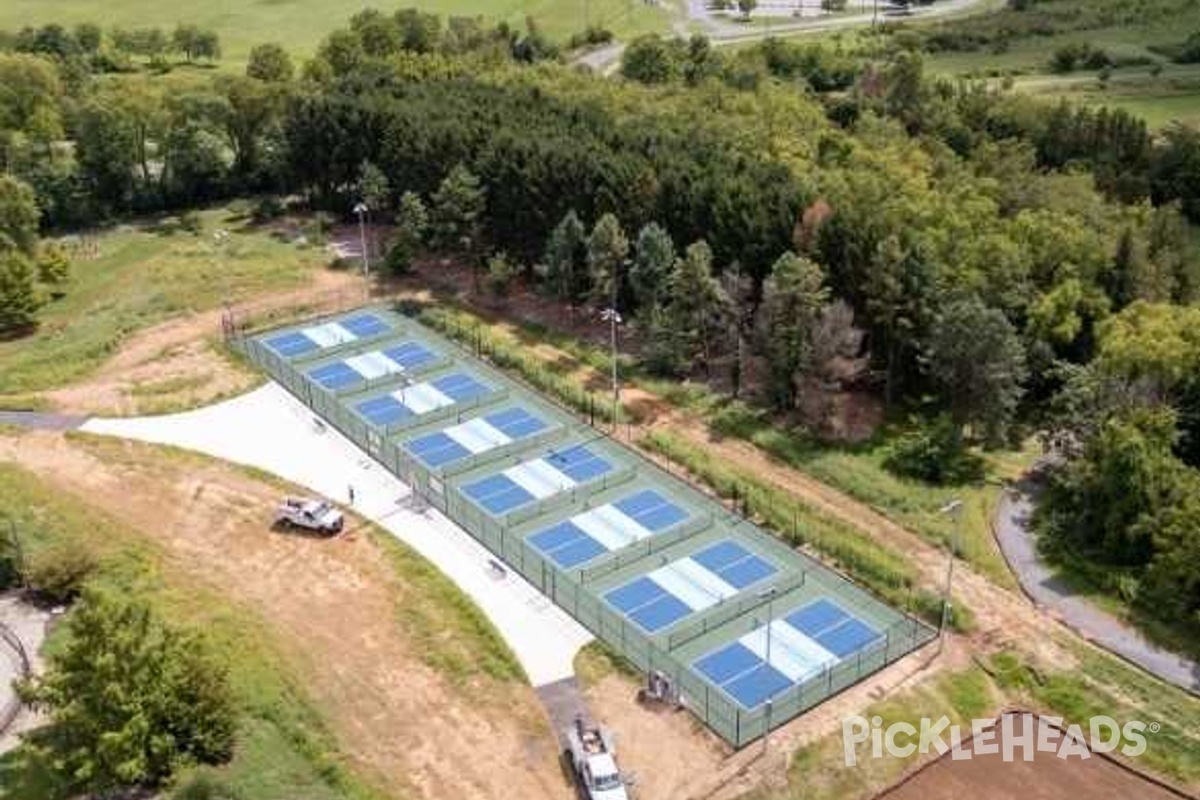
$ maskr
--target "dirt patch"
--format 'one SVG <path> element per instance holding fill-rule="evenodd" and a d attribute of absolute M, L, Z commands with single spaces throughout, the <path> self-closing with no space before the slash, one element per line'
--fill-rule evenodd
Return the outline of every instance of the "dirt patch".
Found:
<path fill-rule="evenodd" d="M 569 794 L 556 760 L 557 748 L 531 688 L 472 677 L 465 686 L 429 668 L 415 644 L 406 638 L 397 613 L 409 589 L 371 538 L 350 533 L 332 541 L 270 532 L 266 523 L 279 491 L 231 466 L 167 450 L 116 442 L 95 442 L 48 433 L 32 433 L 19 438 L 0 437 L 0 457 L 30 469 L 57 488 L 116 517 L 157 544 L 174 567 L 257 611 L 295 662 L 309 694 L 355 765 L 399 796 L 491 800 L 502 783 L 507 797 L 563 798 Z"/>
<path fill-rule="evenodd" d="M 594 716 L 615 732 L 618 758 L 622 771 L 634 775 L 636 796 L 642 800 L 685 800 L 710 796 L 712 785 L 721 782 L 724 774 L 737 770 L 736 755 L 686 711 L 640 705 L 636 699 L 637 685 L 627 677 L 612 673 L 585 691 L 588 704 Z"/>
<path fill-rule="evenodd" d="M 222 309 L 214 309 L 182 316 L 128 336 L 118 351 L 90 376 L 80 382 L 41 394 L 52 409 L 66 413 L 116 415 L 153 414 L 199 406 L 243 392 L 261 381 L 261 376 L 226 357 L 218 345 Z M 319 270 L 308 287 L 261 297 L 245 306 L 251 314 L 277 313 L 299 307 L 316 314 L 342 303 L 357 288 L 359 298 L 363 297 L 361 280 L 353 273 Z"/>
<path fill-rule="evenodd" d="M 1021 748 L 1014 749 L 1015 759 L 1008 763 L 1003 759 L 1004 726 L 998 723 L 995 727 L 999 752 L 985 755 L 973 752 L 971 759 L 955 761 L 949 753 L 911 774 L 896 786 L 878 795 L 876 800 L 955 800 L 968 795 L 974 800 L 1055 800 L 1066 797 L 1078 797 L 1099 800 L 1134 798 L 1141 800 L 1180 800 L 1190 796 L 1144 776 L 1121 761 L 1103 754 L 1093 754 L 1085 759 L 1079 757 L 1059 758 L 1052 752 L 1036 752 L 1031 760 L 1025 760 Z M 1062 731 L 1040 718 L 1010 715 L 1014 745 L 1028 726 L 1058 745 L 1062 740 Z M 963 746 L 964 751 L 974 751 L 977 739 Z"/>

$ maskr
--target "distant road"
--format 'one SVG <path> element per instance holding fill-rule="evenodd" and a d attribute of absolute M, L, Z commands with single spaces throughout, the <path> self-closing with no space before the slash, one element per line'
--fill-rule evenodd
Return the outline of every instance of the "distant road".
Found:
<path fill-rule="evenodd" d="M 685 9 L 677 9 L 677 17 L 672 26 L 673 33 L 679 38 L 687 38 L 694 32 L 700 32 L 707 36 L 714 46 L 725 46 L 751 42 L 768 38 L 797 37 L 872 25 L 872 21 L 923 21 L 976 13 L 996 4 L 996 0 L 939 0 L 930 5 L 914 7 L 910 13 L 902 15 L 884 13 L 882 1 L 878 16 L 871 12 L 849 14 L 794 21 L 787 19 L 769 27 L 735 22 L 712 13 L 708 0 L 680 0 Z M 584 54 L 574 59 L 574 63 L 585 65 L 602 74 L 610 74 L 615 71 L 624 50 L 624 44 L 616 42 L 610 45 Z"/>
<path fill-rule="evenodd" d="M 1102 610 L 1070 589 L 1039 557 L 1034 537 L 1028 526 L 1037 486 L 1027 479 L 1004 493 L 996 513 L 996 538 L 1005 557 L 1027 595 L 1037 604 L 1052 610 L 1065 624 L 1084 638 L 1137 665 L 1156 676 L 1196 694 L 1200 694 L 1200 665 L 1179 654 L 1158 647 L 1134 628 Z"/>

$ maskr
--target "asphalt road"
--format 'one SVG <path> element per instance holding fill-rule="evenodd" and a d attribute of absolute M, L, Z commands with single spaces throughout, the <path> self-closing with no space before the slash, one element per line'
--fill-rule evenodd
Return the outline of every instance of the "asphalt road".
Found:
<path fill-rule="evenodd" d="M 1072 591 L 1038 556 L 1035 539 L 1028 526 L 1037 486 L 1027 481 L 1005 492 L 997 511 L 995 530 L 998 543 L 1005 557 L 1027 595 L 1037 604 L 1052 610 L 1066 625 L 1085 638 L 1166 681 L 1200 695 L 1200 665 L 1183 656 L 1155 645 L 1138 631 Z"/>

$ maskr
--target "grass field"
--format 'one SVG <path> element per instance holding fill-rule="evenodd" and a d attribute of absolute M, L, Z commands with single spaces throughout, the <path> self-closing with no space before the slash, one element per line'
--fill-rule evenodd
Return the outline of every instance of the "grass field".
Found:
<path fill-rule="evenodd" d="M 975 52 L 942 52 L 928 57 L 927 68 L 938 74 L 979 77 L 1017 76 L 1016 88 L 1049 97 L 1066 97 L 1086 104 L 1118 107 L 1144 117 L 1150 126 L 1158 129 L 1174 121 L 1194 122 L 1200 120 L 1200 72 L 1195 65 L 1174 65 L 1151 48 L 1178 43 L 1200 27 L 1200 4 L 1169 5 L 1170 0 L 1148 0 L 1140 6 L 1146 21 L 1110 25 L 1085 22 L 1093 11 L 1085 0 L 1047 0 L 1037 5 L 1054 21 L 1056 32 L 1012 38 L 999 53 L 985 47 Z M 1085 44 L 1104 50 L 1116 61 L 1148 59 L 1161 66 L 1161 75 L 1151 76 L 1148 64 L 1114 69 L 1106 86 L 1099 80 L 1097 70 L 1082 70 L 1062 75 L 1051 73 L 1050 62 L 1055 51 L 1065 46 Z M 955 29 L 986 31 L 997 25 L 1021 18 L 1019 14 L 1004 11 L 954 23 Z M 1168 7 L 1171 13 L 1160 13 Z"/>
<path fill-rule="evenodd" d="M 184 21 L 215 29 L 221 37 L 223 64 L 234 68 L 244 62 L 251 47 L 262 42 L 280 42 L 297 56 L 311 56 L 321 39 L 362 8 L 372 6 L 388 11 L 408 6 L 445 15 L 481 15 L 492 21 L 522 25 L 526 16 L 533 16 L 548 34 L 561 39 L 585 28 L 585 15 L 594 24 L 605 25 L 621 36 L 668 28 L 668 12 L 639 0 L 395 0 L 380 0 L 374 3 L 355 0 L 217 0 L 201 4 L 184 4 L 146 0 L 110 0 L 101 5 L 91 0 L 7 0 L 0 4 L 0 29 L 16 30 L 23 26 L 54 22 L 69 25 L 91 20 L 107 27 L 173 26 Z"/>
<path fill-rule="evenodd" d="M 228 666 L 240 715 L 236 757 L 219 773 L 248 800 L 286 800 L 300 796 L 316 800 L 371 800 L 383 796 L 358 781 L 339 763 L 342 759 L 319 716 L 306 699 L 274 637 L 250 609 L 233 604 L 169 566 L 157 549 L 128 527 L 89 506 L 54 491 L 31 473 L 12 465 L 0 464 L 0 519 L 12 520 L 19 530 L 29 558 L 49 549 L 83 549 L 95 553 L 99 567 L 90 581 L 100 589 L 143 597 L 167 622 L 201 628 L 218 658 Z M 20 748 L 0 759 L 0 797 L 4 800 L 45 800 L 55 797 L 52 780 Z"/>
<path fill-rule="evenodd" d="M 74 261 L 65 296 L 39 311 L 39 329 L 31 336 L 0 343 L 0 395 L 26 395 L 63 385 L 84 376 L 112 354 L 128 334 L 183 313 L 218 308 L 227 294 L 234 301 L 304 284 L 328 261 L 321 249 L 300 247 L 276 240 L 262 232 L 240 229 L 236 209 L 222 208 L 201 213 L 205 231 L 195 234 L 176 230 L 164 231 L 149 225 L 124 226 L 99 235 L 100 257 L 92 261 Z M 217 251 L 210 232 L 223 227 L 233 232 L 224 254 Z"/>

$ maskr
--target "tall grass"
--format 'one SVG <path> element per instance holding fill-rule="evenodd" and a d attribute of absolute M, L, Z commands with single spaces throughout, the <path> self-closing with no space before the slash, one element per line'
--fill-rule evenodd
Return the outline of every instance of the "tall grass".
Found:
<path fill-rule="evenodd" d="M 989 481 L 981 484 L 941 487 L 897 476 L 884 467 L 888 444 L 887 436 L 855 448 L 834 447 L 815 441 L 801 430 L 782 427 L 761 410 L 753 409 L 741 402 L 731 402 L 710 416 L 710 424 L 714 432 L 748 441 L 784 464 L 814 477 L 840 490 L 939 547 L 948 547 L 953 540 L 957 554 L 997 583 L 1006 586 L 1014 585 L 1010 571 L 995 544 L 991 529 L 991 520 L 1001 493 L 1000 478 L 1009 476 L 993 465 Z M 954 519 L 941 511 L 953 498 L 963 501 L 962 517 L 957 528 Z M 1027 462 L 1029 454 L 1022 454 L 1021 463 Z"/>

